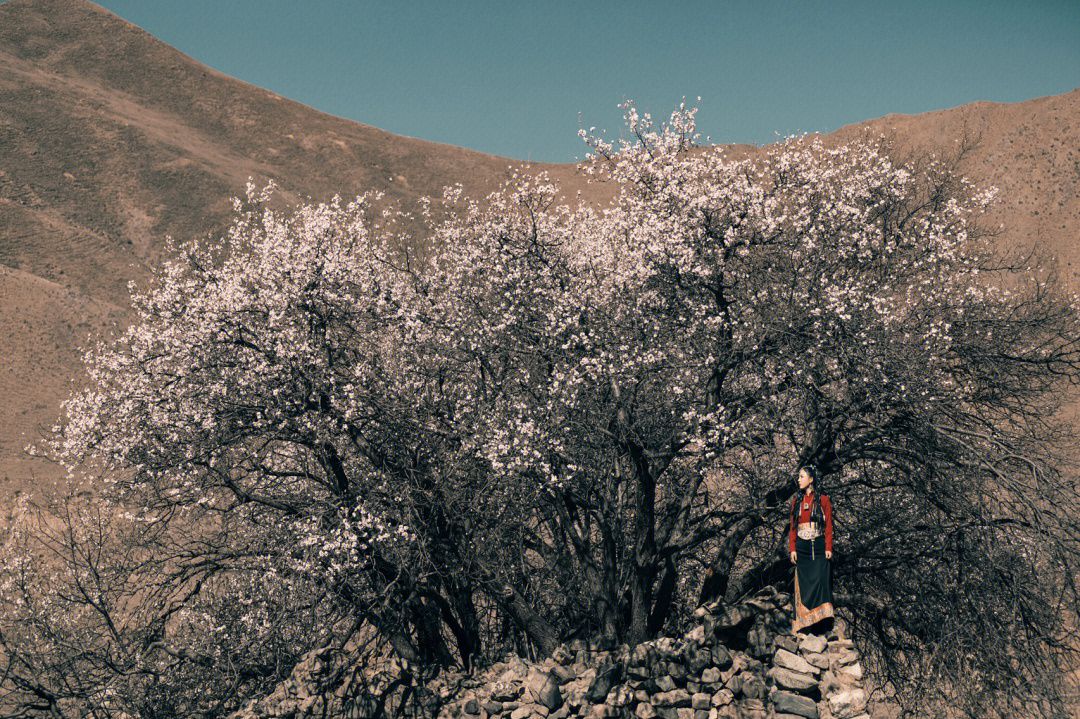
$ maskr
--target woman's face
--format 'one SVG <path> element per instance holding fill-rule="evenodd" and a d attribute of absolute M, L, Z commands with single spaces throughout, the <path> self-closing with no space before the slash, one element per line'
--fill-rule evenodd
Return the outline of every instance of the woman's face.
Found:
<path fill-rule="evenodd" d="M 812 479 L 809 473 L 806 469 L 801 469 L 798 475 L 797 482 L 800 489 L 804 490 L 811 485 Z"/>

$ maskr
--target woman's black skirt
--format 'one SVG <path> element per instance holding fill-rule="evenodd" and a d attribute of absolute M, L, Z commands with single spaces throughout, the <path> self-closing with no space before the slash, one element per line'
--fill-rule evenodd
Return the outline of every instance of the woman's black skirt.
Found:
<path fill-rule="evenodd" d="M 831 562 L 825 557 L 825 541 L 823 535 L 811 540 L 796 538 L 796 550 L 797 556 L 795 586 L 795 618 L 792 625 L 793 631 L 800 631 L 827 619 L 829 624 L 834 615 L 831 584 Z"/>

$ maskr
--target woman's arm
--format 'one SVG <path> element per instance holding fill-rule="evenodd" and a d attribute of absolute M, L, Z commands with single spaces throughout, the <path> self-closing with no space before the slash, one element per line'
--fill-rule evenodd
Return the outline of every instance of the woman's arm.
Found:
<path fill-rule="evenodd" d="M 796 519 L 796 505 L 799 500 L 799 496 L 797 495 L 793 498 L 791 510 L 789 514 L 789 553 L 792 553 L 796 551 L 796 536 L 797 532 Z"/>

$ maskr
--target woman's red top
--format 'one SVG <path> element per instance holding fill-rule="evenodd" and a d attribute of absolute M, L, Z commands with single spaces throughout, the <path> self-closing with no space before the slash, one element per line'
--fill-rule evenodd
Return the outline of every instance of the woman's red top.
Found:
<path fill-rule="evenodd" d="M 827 495 L 821 495 L 820 504 L 825 524 L 824 529 L 825 547 L 828 552 L 832 552 L 833 526 L 831 512 L 831 503 Z M 792 514 L 796 509 L 796 503 L 801 502 L 803 506 L 799 508 L 799 515 L 796 521 L 800 523 L 811 521 L 811 512 L 813 501 L 813 493 L 805 494 L 801 492 L 792 499 Z M 796 552 L 797 525 L 789 520 L 789 552 Z"/>

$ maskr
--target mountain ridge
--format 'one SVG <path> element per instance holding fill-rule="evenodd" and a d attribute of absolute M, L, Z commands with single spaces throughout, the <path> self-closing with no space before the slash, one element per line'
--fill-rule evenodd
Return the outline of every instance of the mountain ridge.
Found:
<path fill-rule="evenodd" d="M 163 259 L 163 237 L 188 238 L 223 231 L 232 212 L 229 198 L 241 193 L 249 176 L 259 185 L 273 177 L 286 201 L 354 196 L 372 188 L 407 210 L 422 196 L 439 196 L 444 186 L 461 182 L 467 195 L 480 198 L 498 187 L 514 167 L 530 173 L 545 171 L 562 186 L 563 197 L 605 202 L 612 188 L 586 182 L 577 164 L 524 162 L 392 133 L 322 112 L 213 70 L 88 0 L 8 0 L 0 4 L 0 309 L 0 445 L 0 478 L 22 487 L 56 470 L 21 456 L 36 427 L 51 426 L 79 365 L 78 346 L 92 327 L 99 335 L 127 319 L 128 283 L 145 281 L 149 269 Z M 973 179 L 1000 187 L 1003 197 L 990 219 L 1005 226 L 1001 241 L 1005 246 L 1035 245 L 1060 258 L 1064 272 L 1075 285 L 1080 272 L 1080 89 L 1018 103 L 977 102 L 922 114 L 895 114 L 845 126 L 823 137 L 826 143 L 843 142 L 866 130 L 891 133 L 903 147 L 948 148 L 967 131 L 983 138 L 961 167 Z M 769 146 L 722 145 L 730 158 L 749 157 Z"/>

